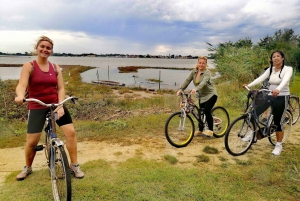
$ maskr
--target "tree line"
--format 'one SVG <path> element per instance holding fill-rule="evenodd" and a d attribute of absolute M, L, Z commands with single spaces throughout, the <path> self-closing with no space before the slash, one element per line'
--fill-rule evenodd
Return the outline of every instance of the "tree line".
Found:
<path fill-rule="evenodd" d="M 253 44 L 252 39 L 248 37 L 241 39 L 234 43 L 230 41 L 214 45 L 207 43 L 208 46 L 209 56 L 215 60 L 216 69 L 220 73 L 222 78 L 240 86 L 241 83 L 247 83 L 260 75 L 264 68 L 270 66 L 269 58 L 271 53 L 275 50 L 281 50 L 285 55 L 285 65 L 292 66 L 294 69 L 294 73 L 299 72 L 300 68 L 300 36 L 295 33 L 293 29 L 286 29 L 282 30 L 276 31 L 273 36 L 266 36 L 260 40 L 257 44 Z"/>

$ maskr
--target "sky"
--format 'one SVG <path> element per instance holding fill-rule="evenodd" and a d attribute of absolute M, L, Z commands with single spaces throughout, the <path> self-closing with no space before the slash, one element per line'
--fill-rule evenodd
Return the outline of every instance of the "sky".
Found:
<path fill-rule="evenodd" d="M 300 34 L 300 0 L 0 0 L 0 52 L 7 53 L 23 53 L 32 51 L 39 36 L 46 35 L 54 41 L 54 52 L 79 54 L 83 53 L 106 54 L 136 54 L 167 55 L 171 54 L 199 56 L 208 54 L 206 41 L 216 46 L 221 43 L 230 41 L 234 42 L 247 37 L 255 44 L 265 37 L 274 35 L 275 31 L 287 29 L 293 29 L 296 34 Z"/>

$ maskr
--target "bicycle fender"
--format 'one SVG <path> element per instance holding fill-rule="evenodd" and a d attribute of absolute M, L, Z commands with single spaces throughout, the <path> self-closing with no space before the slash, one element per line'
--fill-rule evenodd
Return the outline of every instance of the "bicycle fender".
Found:
<path fill-rule="evenodd" d="M 64 146 L 63 140 L 62 142 L 60 139 L 56 138 L 52 140 L 52 143 L 56 145 L 57 147 L 62 146 Z"/>

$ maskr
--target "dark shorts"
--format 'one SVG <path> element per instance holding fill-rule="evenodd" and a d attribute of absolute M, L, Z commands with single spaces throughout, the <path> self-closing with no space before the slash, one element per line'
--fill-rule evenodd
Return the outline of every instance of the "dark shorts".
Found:
<path fill-rule="evenodd" d="M 42 132 L 45 122 L 47 113 L 51 110 L 48 108 L 45 109 L 31 110 L 29 110 L 28 115 L 27 133 L 30 134 L 38 133 Z M 63 106 L 65 114 L 58 120 L 56 122 L 58 126 L 62 126 L 64 125 L 73 123 L 72 120 L 71 116 L 69 112 L 65 106 Z"/>

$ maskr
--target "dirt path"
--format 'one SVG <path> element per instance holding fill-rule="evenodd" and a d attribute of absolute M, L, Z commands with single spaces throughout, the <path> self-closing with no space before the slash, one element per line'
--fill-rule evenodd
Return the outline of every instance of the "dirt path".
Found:
<path fill-rule="evenodd" d="M 236 158 L 228 154 L 224 147 L 224 138 L 195 137 L 191 143 L 186 148 L 176 148 L 171 146 L 166 140 L 163 133 L 158 137 L 153 138 L 128 139 L 126 145 L 119 143 L 112 143 L 107 141 L 99 142 L 87 141 L 78 143 L 79 156 L 78 157 L 84 171 L 84 163 L 94 160 L 102 159 L 108 162 L 113 166 L 115 166 L 119 163 L 136 156 L 140 156 L 144 159 L 149 160 L 163 161 L 165 155 L 175 156 L 179 161 L 175 166 L 182 167 L 203 167 L 213 169 L 223 161 L 226 160 L 226 163 L 230 163 L 234 164 Z M 2 184 L 6 176 L 12 172 L 21 170 L 24 164 L 24 148 L 21 147 L 14 148 L 0 149 L 0 164 L 1 168 L 0 175 L 0 184 Z M 243 156 L 238 157 L 239 160 L 245 160 L 254 155 L 258 155 L 266 152 L 270 152 L 270 156 L 273 148 L 270 144 L 267 139 L 264 139 L 253 145 L 253 149 Z M 285 147 L 292 146 L 300 143 L 300 136 L 296 134 L 299 132 L 299 125 L 295 125 L 289 139 L 285 146 Z M 33 170 L 46 168 L 44 152 L 38 152 L 33 164 Z M 206 145 L 219 149 L 219 154 L 207 154 L 202 151 Z M 209 156 L 210 161 L 206 163 L 197 163 L 197 156 L 202 155 L 203 154 Z"/>

